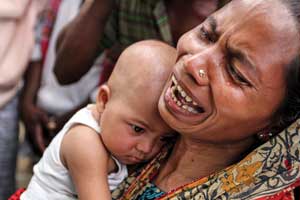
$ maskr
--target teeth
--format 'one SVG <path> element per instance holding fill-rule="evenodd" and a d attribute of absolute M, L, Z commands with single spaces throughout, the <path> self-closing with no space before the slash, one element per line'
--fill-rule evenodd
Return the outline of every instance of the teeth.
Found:
<path fill-rule="evenodd" d="M 183 91 L 180 92 L 182 93 L 180 93 L 183 98 L 184 98 L 188 95 Z"/>
<path fill-rule="evenodd" d="M 192 101 L 191 97 L 187 96 L 186 95 L 185 99 L 188 103 L 192 102 Z"/>
<path fill-rule="evenodd" d="M 171 89 L 173 93 L 175 92 L 176 88 L 174 85 Z"/>
<path fill-rule="evenodd" d="M 179 101 L 178 101 L 175 103 L 179 106 L 181 106 L 183 104 Z"/>
<path fill-rule="evenodd" d="M 196 109 L 188 105 L 185 104 L 189 103 L 192 103 L 193 106 L 198 106 L 198 104 L 194 101 L 193 101 L 191 97 L 187 95 L 187 94 L 179 84 L 178 86 L 178 81 L 176 79 L 174 75 L 172 77 L 172 81 L 174 84 L 174 85 L 171 89 L 171 94 L 172 98 L 177 105 L 183 109 L 187 111 L 192 113 L 197 114 L 199 113 Z M 182 100 L 177 99 L 176 94 L 175 96 L 177 90 L 178 94 L 184 99 Z"/>
<path fill-rule="evenodd" d="M 179 92 L 182 92 L 183 90 L 180 85 L 177 85 L 177 88 Z"/>
<path fill-rule="evenodd" d="M 173 81 L 175 85 L 177 85 L 177 81 L 174 75 L 172 75 L 172 81 Z"/>

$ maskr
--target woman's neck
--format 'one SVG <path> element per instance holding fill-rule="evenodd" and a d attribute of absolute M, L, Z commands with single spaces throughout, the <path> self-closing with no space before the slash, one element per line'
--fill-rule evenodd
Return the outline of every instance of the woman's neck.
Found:
<path fill-rule="evenodd" d="M 177 187 L 184 184 L 191 182 L 200 178 L 205 177 L 213 173 L 225 168 L 240 159 L 240 155 L 244 154 L 246 150 L 250 148 L 253 143 L 253 139 L 240 143 L 224 145 L 212 144 L 197 142 L 192 141 L 194 140 L 187 140 L 180 138 L 174 148 L 171 154 L 166 163 L 161 169 L 159 174 L 155 182 L 162 190 L 168 191 Z"/>

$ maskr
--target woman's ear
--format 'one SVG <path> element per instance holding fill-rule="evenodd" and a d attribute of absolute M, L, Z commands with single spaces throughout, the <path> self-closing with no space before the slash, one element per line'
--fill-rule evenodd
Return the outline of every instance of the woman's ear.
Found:
<path fill-rule="evenodd" d="M 104 84 L 99 87 L 98 96 L 97 94 L 96 104 L 98 112 L 100 112 L 100 113 L 104 111 L 106 105 L 110 98 L 111 94 L 111 93 L 110 89 L 108 85 Z"/>

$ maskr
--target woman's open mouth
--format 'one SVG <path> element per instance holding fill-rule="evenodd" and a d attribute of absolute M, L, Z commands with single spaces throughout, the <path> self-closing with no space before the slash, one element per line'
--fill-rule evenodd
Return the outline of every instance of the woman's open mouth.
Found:
<path fill-rule="evenodd" d="M 183 113 L 187 115 L 197 115 L 205 112 L 204 108 L 201 106 L 189 96 L 187 92 L 180 86 L 177 80 L 173 74 L 171 78 L 172 82 L 166 93 L 165 99 L 169 106 L 176 111 L 179 112 Z"/>

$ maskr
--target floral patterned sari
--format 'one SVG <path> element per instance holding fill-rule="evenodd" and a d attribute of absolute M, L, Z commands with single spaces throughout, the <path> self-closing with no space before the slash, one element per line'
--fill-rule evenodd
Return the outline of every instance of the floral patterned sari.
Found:
<path fill-rule="evenodd" d="M 253 151 L 239 162 L 223 170 L 211 175 L 182 186 L 173 190 L 158 198 L 161 200 L 178 200 L 201 199 L 205 200 L 228 199 L 232 200 L 249 199 L 266 200 L 264 199 L 283 200 L 290 200 L 294 199 L 293 189 L 300 185 L 300 119 L 289 127 Z M 136 199 L 146 190 L 149 184 L 158 172 L 161 164 L 167 157 L 170 148 L 166 147 L 161 153 L 144 168 L 140 171 L 135 173 L 127 178 L 112 194 L 113 199 L 132 200 Z"/>

